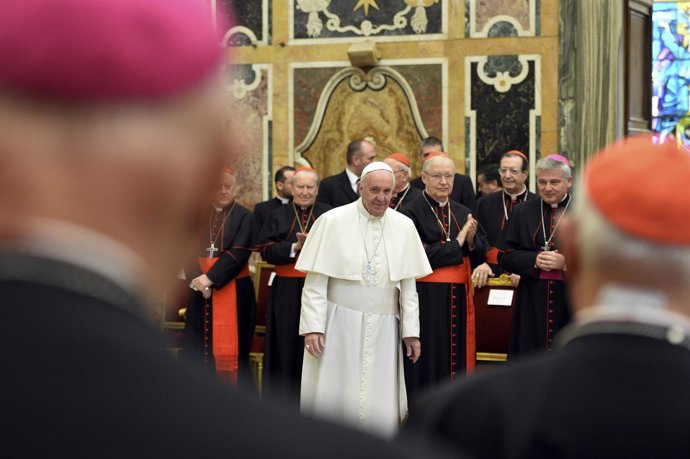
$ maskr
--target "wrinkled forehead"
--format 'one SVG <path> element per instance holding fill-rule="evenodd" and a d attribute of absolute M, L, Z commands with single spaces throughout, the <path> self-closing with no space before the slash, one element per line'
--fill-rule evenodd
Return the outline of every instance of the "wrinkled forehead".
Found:
<path fill-rule="evenodd" d="M 391 186 L 391 183 L 394 183 L 394 175 L 390 171 L 384 170 L 376 170 L 368 173 L 365 177 L 365 184 L 369 187 L 386 187 Z"/>
<path fill-rule="evenodd" d="M 428 169 L 430 174 L 439 173 L 450 173 L 455 171 L 455 167 L 453 161 L 449 158 L 441 156 L 437 156 L 428 160 Z"/>
<path fill-rule="evenodd" d="M 315 184 L 318 180 L 317 174 L 313 172 L 309 171 L 301 171 L 293 174 L 293 183 L 295 186 L 306 185 L 311 185 Z"/>

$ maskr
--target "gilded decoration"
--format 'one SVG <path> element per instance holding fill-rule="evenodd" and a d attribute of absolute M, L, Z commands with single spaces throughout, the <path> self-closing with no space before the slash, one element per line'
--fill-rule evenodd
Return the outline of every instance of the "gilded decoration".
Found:
<path fill-rule="evenodd" d="M 422 139 L 428 135 L 421 118 L 412 90 L 400 73 L 390 67 L 377 67 L 366 73 L 359 69 L 349 68 L 342 69 L 333 76 L 322 93 L 310 130 L 306 138 L 296 149 L 298 156 L 295 162 L 305 162 L 312 165 L 324 176 L 336 174 L 342 171 L 346 166 L 345 153 L 348 142 L 354 139 L 370 138 L 375 145 L 378 159 L 397 151 L 416 152 Z M 410 155 L 416 169 L 417 155 Z"/>

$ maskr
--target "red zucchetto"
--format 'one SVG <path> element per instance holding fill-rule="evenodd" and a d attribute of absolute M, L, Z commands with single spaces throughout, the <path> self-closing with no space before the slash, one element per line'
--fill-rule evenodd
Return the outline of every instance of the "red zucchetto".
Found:
<path fill-rule="evenodd" d="M 385 159 L 391 159 L 399 162 L 403 164 L 408 167 L 410 167 L 410 160 L 405 154 L 397 152 L 387 156 Z"/>
<path fill-rule="evenodd" d="M 441 151 L 437 151 L 431 153 L 424 158 L 424 163 L 432 158 L 441 156 L 445 157 L 449 157 L 450 156 L 446 153 Z"/>
<path fill-rule="evenodd" d="M 518 150 L 509 150 L 511 151 L 507 151 L 506 154 L 515 155 L 517 155 L 521 157 L 528 163 L 529 161 L 528 157 L 525 154 Z"/>
<path fill-rule="evenodd" d="M 0 17 L 0 91 L 61 101 L 92 102 L 155 100 L 175 95 L 199 85 L 220 68 L 222 52 L 213 27 L 210 9 L 204 0 L 17 0 L 5 2 Z"/>
<path fill-rule="evenodd" d="M 603 217 L 613 226 L 623 232 L 636 237 L 659 243 L 683 245 L 690 245 L 690 194 L 683 190 L 690 176 L 690 154 L 681 150 L 672 143 L 654 144 L 649 136 L 639 136 L 622 140 L 607 147 L 590 160 L 586 165 L 584 183 L 590 201 Z"/>

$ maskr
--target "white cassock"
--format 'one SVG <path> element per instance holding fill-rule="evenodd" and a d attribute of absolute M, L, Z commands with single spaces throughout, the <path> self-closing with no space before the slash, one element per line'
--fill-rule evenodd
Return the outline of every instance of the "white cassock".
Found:
<path fill-rule="evenodd" d="M 305 351 L 301 387 L 301 408 L 304 412 L 353 425 L 375 434 L 392 438 L 407 414 L 407 398 L 403 374 L 401 337 L 419 337 L 419 311 L 415 280 L 432 272 L 420 239 L 412 221 L 400 213 L 388 209 L 380 219 L 367 213 L 360 199 L 354 203 L 328 211 L 316 221 L 299 256 L 296 269 L 307 273 L 302 296 L 300 335 L 317 332 L 325 334 L 325 349 L 318 360 Z"/>

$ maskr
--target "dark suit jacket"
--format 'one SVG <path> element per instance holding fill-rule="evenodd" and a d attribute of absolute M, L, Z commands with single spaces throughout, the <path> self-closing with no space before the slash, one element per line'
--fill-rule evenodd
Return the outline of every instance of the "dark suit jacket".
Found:
<path fill-rule="evenodd" d="M 262 202 L 256 204 L 254 211 L 254 218 L 258 232 L 261 233 L 270 220 L 270 217 L 273 211 L 283 205 L 280 199 L 276 197 L 272 198 L 272 199 Z"/>
<path fill-rule="evenodd" d="M 471 209 L 473 213 L 476 212 L 476 204 L 477 200 L 473 183 L 468 176 L 457 173 L 455 175 L 453 187 L 450 197 L 450 199 L 460 203 Z M 420 176 L 410 182 L 410 185 L 423 190 L 425 188 Z"/>
<path fill-rule="evenodd" d="M 327 204 L 334 208 L 348 204 L 355 201 L 360 197 L 353 190 L 346 172 L 344 170 L 342 173 L 325 178 L 320 184 L 317 199 L 319 201 Z"/>
<path fill-rule="evenodd" d="M 484 458 L 643 458 L 690 457 L 690 350 L 661 340 L 631 335 L 597 334 L 576 338 L 558 353 L 472 378 L 463 384 L 450 387 L 430 397 L 412 410 L 405 436 L 422 434 L 428 438 L 444 440 Z"/>
<path fill-rule="evenodd" d="M 143 307 L 128 292 L 101 276 L 65 263 L 30 257 L 4 254 L 0 256 L 0 424 L 0 458 L 43 457 L 97 458 L 288 457 L 415 457 L 410 453 L 398 451 L 396 447 L 352 431 L 300 417 L 274 404 L 262 404 L 253 397 L 235 391 L 185 363 L 171 360 L 156 326 L 143 320 Z"/>

